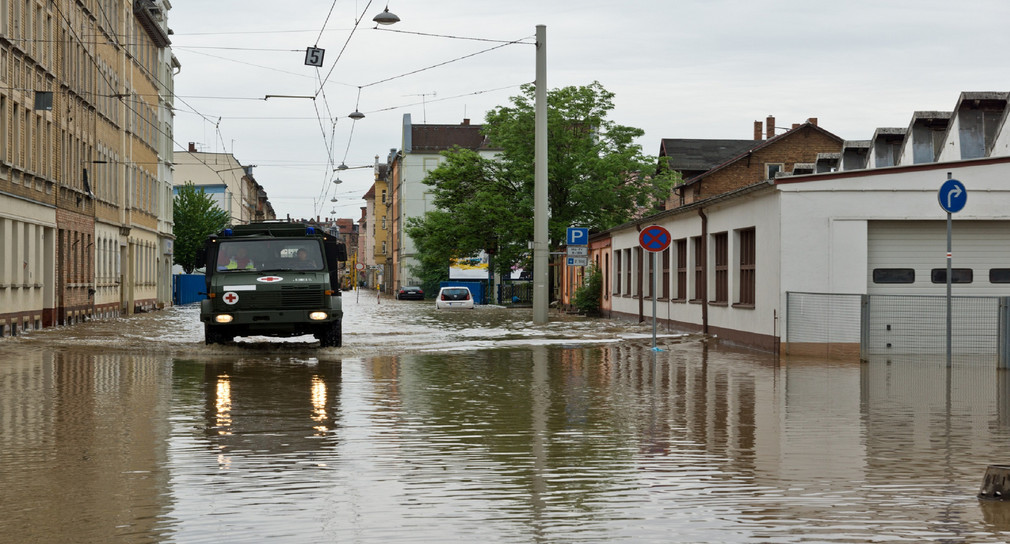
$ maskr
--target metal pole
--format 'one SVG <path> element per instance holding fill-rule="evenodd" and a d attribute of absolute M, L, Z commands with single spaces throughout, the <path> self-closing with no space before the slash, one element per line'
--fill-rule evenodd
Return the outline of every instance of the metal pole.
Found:
<path fill-rule="evenodd" d="M 549 256 L 548 221 L 548 197 L 547 162 L 548 158 L 547 139 L 547 117 L 546 46 L 546 25 L 536 25 L 535 123 L 535 168 L 533 276 L 533 325 L 542 325 L 548 323 L 548 287 L 549 279 L 548 260 Z"/>
<path fill-rule="evenodd" d="M 951 305 L 952 295 L 952 233 L 952 214 L 948 211 L 947 216 L 946 230 L 947 240 L 946 267 L 946 366 L 951 368 L 951 362 L 952 316 Z"/>
<path fill-rule="evenodd" d="M 652 347 L 653 351 L 658 351 L 657 346 L 657 295 L 659 279 L 656 268 L 657 258 L 657 252 L 651 251 L 652 255 L 651 268 L 653 276 L 652 297 L 652 314 L 653 318 L 652 343 Z"/>

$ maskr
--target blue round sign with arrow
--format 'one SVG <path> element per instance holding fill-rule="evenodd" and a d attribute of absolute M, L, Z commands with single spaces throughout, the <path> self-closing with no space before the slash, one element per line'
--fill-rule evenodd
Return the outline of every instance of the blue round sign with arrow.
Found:
<path fill-rule="evenodd" d="M 941 208 L 950 213 L 957 213 L 965 206 L 967 198 L 967 191 L 965 187 L 959 180 L 953 179 L 949 179 L 944 182 L 939 191 L 938 198 Z"/>

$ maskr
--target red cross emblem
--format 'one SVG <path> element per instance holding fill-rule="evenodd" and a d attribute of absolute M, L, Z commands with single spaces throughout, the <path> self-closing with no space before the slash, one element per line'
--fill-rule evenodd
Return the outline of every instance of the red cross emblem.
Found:
<path fill-rule="evenodd" d="M 270 283 L 282 281 L 283 279 L 282 277 L 276 276 L 267 276 L 263 277 L 257 278 L 257 281 L 262 282 Z"/>
<path fill-rule="evenodd" d="M 222 298 L 226 304 L 231 305 L 238 303 L 239 297 L 236 293 L 232 292 L 226 292 Z"/>

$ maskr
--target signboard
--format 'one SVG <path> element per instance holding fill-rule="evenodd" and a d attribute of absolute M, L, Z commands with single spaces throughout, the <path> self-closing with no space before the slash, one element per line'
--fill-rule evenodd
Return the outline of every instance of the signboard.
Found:
<path fill-rule="evenodd" d="M 304 64 L 309 66 L 322 67 L 325 50 L 320 48 L 308 47 L 306 51 Z"/>
<path fill-rule="evenodd" d="M 949 213 L 956 213 L 963 209 L 967 199 L 967 191 L 963 184 L 958 180 L 954 179 L 949 179 L 944 182 L 939 191 L 938 196 L 939 203 L 942 209 Z"/>
<path fill-rule="evenodd" d="M 660 252 L 665 250 L 670 246 L 672 239 L 670 232 L 665 228 L 657 225 L 653 225 L 643 229 L 640 233 L 639 238 L 640 246 L 647 251 L 654 252 Z"/>
<path fill-rule="evenodd" d="M 588 257 L 566 257 L 566 264 L 569 266 L 588 266 Z"/>
<path fill-rule="evenodd" d="M 567 230 L 566 242 L 568 246 L 577 245 L 588 245 L 588 237 L 589 229 L 581 227 L 569 227 Z"/>
<path fill-rule="evenodd" d="M 588 246 L 571 246 L 567 248 L 567 256 L 588 256 Z"/>

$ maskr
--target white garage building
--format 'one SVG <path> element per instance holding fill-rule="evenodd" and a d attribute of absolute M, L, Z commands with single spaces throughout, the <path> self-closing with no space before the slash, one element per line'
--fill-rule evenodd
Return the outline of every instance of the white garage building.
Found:
<path fill-rule="evenodd" d="M 967 187 L 967 205 L 953 216 L 952 242 L 955 348 L 964 351 L 995 351 L 998 296 L 1010 296 L 1010 156 L 1006 123 L 1007 93 L 962 93 L 954 112 L 916 112 L 908 129 L 880 129 L 872 141 L 848 144 L 837 166 L 845 169 L 820 174 L 784 176 L 637 221 L 611 231 L 612 262 L 611 307 L 613 314 L 652 320 L 650 254 L 639 247 L 639 230 L 654 223 L 670 230 L 673 241 L 669 251 L 659 254 L 658 320 L 678 329 L 703 331 L 731 341 L 770 350 L 790 352 L 823 345 L 898 354 L 935 351 L 937 345 L 945 347 L 946 319 L 936 320 L 935 303 L 946 305 L 946 213 L 938 201 L 939 188 L 951 176 Z M 950 149 L 979 158 L 952 161 Z M 848 151 L 866 149 L 863 159 Z"/>

